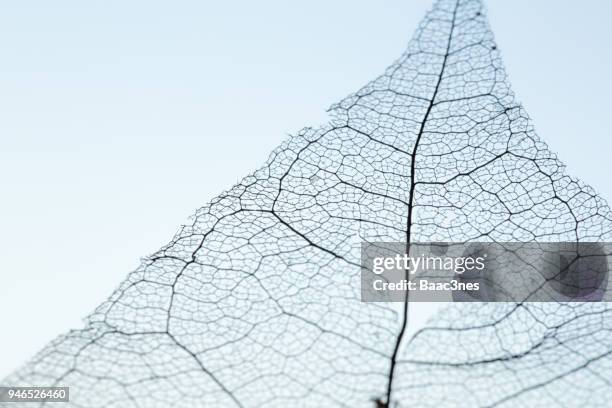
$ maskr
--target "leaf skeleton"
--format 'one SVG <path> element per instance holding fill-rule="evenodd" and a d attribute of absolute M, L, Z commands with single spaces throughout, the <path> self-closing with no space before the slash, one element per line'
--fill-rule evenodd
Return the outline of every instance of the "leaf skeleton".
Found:
<path fill-rule="evenodd" d="M 612 215 L 606 202 L 588 186 L 566 174 L 563 165 L 535 133 L 530 118 L 514 97 L 481 0 L 439 0 L 423 19 L 403 54 L 375 79 L 331 107 L 327 124 L 298 131 L 272 152 L 265 164 L 196 212 L 167 245 L 145 259 L 85 321 L 84 326 L 58 337 L 1 383 L 25 386 L 70 386 L 70 406 L 86 408 L 171 407 L 493 407 L 610 406 L 612 367 L 612 311 L 607 303 L 464 303 L 445 306 L 421 329 L 411 332 L 408 320 L 409 302 L 394 304 L 361 302 L 359 296 L 359 244 L 365 242 L 420 242 L 517 241 L 609 241 L 612 237 Z"/>

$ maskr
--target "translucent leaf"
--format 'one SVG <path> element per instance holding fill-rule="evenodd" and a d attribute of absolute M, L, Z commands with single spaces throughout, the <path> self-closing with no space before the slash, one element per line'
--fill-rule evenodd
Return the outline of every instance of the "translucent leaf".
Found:
<path fill-rule="evenodd" d="M 85 327 L 59 337 L 3 383 L 19 385 L 70 385 L 72 407 L 88 407 L 375 407 L 606 406 L 611 389 L 612 321 L 607 303 L 450 304 L 413 336 L 406 336 L 406 307 L 360 301 L 359 249 L 361 241 L 610 241 L 612 225 L 609 207 L 588 187 L 564 174 L 563 166 L 534 133 L 528 117 L 512 93 L 480 0 L 440 0 L 424 19 L 405 53 L 385 73 L 330 109 L 330 122 L 319 128 L 306 128 L 277 148 L 263 167 L 198 211 L 167 246 L 147 258 L 87 320 Z"/>

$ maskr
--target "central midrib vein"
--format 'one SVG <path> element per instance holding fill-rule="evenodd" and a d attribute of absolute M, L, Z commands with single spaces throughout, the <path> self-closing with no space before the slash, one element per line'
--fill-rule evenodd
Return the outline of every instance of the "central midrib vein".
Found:
<path fill-rule="evenodd" d="M 406 230 L 406 246 L 405 250 L 406 254 L 410 254 L 411 240 L 411 232 L 414 203 L 416 164 L 416 157 L 419 144 L 424 132 L 425 127 L 435 102 L 445 69 L 450 50 L 459 0 L 457 0 L 453 12 L 447 45 L 441 68 L 434 91 L 430 100 L 419 130 L 411 155 L 410 184 Z M 407 327 L 408 317 L 409 291 L 406 290 L 403 306 L 402 323 L 391 358 L 391 362 L 388 377 L 388 382 L 386 394 L 386 403 L 387 407 L 391 407 L 391 399 L 393 383 L 398 353 Z M 409 272 L 405 270 L 405 279 L 409 279 Z"/>

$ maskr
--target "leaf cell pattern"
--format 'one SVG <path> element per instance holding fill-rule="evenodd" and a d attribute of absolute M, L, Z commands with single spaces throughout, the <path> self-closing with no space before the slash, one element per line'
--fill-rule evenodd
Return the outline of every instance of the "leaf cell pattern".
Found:
<path fill-rule="evenodd" d="M 199 210 L 166 246 L 147 258 L 86 321 L 84 327 L 59 337 L 3 382 L 12 385 L 70 385 L 72 407 L 88 408 L 225 407 L 547 407 L 610 406 L 612 370 L 612 316 L 608 303 L 493 303 L 448 305 L 415 335 L 406 336 L 408 304 L 365 303 L 360 301 L 360 242 L 475 241 L 612 241 L 612 216 L 605 202 L 584 184 L 565 175 L 563 166 L 534 132 L 528 116 L 513 95 L 480 0 L 439 0 L 421 23 L 404 54 L 379 77 L 330 108 L 330 121 L 319 128 L 305 128 L 274 151 L 264 166 Z"/>

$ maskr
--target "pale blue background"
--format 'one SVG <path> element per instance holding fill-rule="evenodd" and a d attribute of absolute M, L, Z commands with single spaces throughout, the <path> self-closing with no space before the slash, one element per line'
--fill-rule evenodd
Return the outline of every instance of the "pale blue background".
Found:
<path fill-rule="evenodd" d="M 0 331 L 0 378 L 61 332 L 80 326 L 80 320 L 105 298 L 144 255 L 165 244 L 189 214 L 261 164 L 273 148 L 290 132 L 325 121 L 325 108 L 375 77 L 399 55 L 431 2 L 423 0 L 244 1 L 19 1 L 5 2 L 0 12 Z M 609 17 L 612 13 L 610 1 L 498 0 L 488 2 L 490 19 L 516 93 L 532 117 L 539 134 L 568 166 L 569 173 L 591 183 L 603 196 L 612 199 L 611 160 L 612 118 L 609 99 L 612 94 Z"/>

